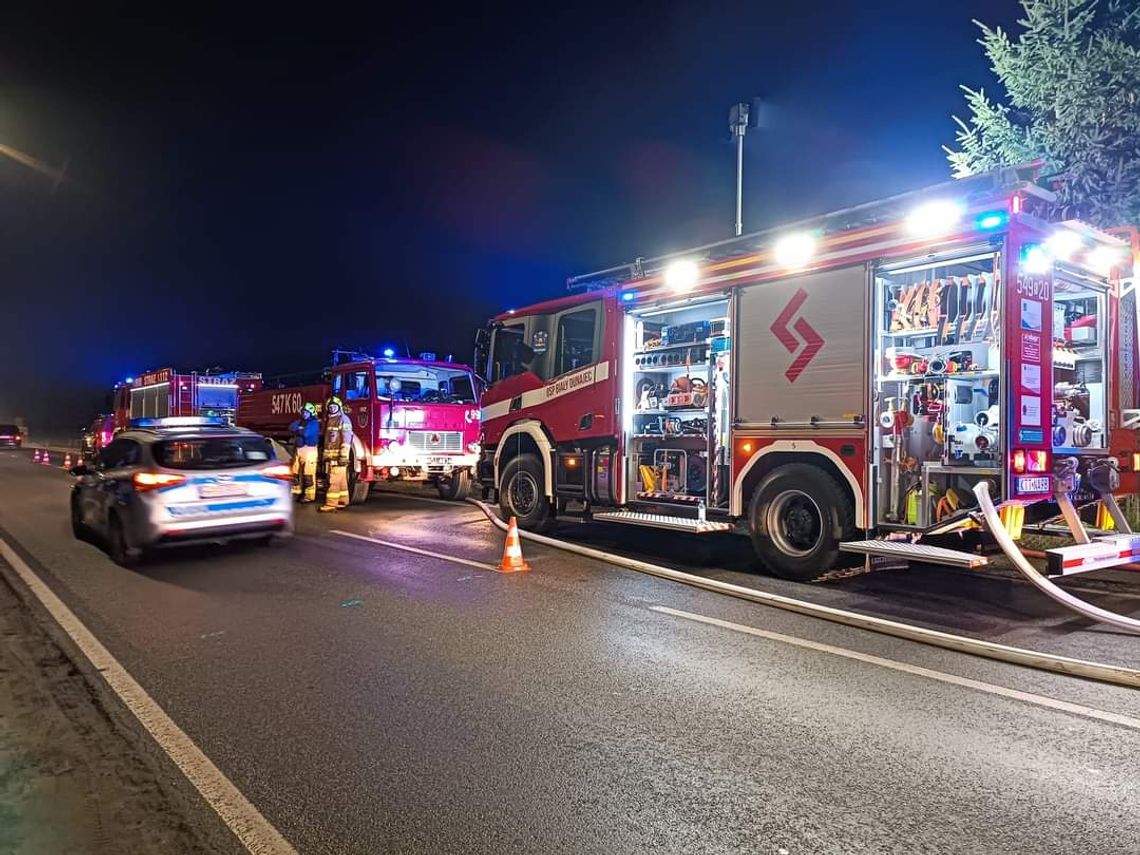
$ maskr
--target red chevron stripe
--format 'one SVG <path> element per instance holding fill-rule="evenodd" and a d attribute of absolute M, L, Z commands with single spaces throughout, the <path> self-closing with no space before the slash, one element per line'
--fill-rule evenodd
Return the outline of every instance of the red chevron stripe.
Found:
<path fill-rule="evenodd" d="M 799 346 L 799 342 L 787 327 L 789 323 L 808 296 L 807 292 L 801 288 L 796 292 L 770 328 L 777 338 L 789 353 L 794 353 Z"/>
<path fill-rule="evenodd" d="M 805 346 L 785 373 L 789 382 L 795 382 L 823 347 L 825 342 L 805 318 L 801 317 L 794 324 L 794 329 L 805 342 Z"/>

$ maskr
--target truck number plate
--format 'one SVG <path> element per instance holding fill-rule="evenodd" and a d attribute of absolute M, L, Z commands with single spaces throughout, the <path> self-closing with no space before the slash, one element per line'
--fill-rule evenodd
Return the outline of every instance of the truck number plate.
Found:
<path fill-rule="evenodd" d="M 247 490 L 244 486 L 235 484 L 208 484 L 199 487 L 199 496 L 204 499 L 211 498 L 242 496 L 247 495 Z"/>
<path fill-rule="evenodd" d="M 1046 493 L 1050 492 L 1050 480 L 1048 476 L 1035 476 L 1031 477 L 1017 477 L 1016 482 L 1017 492 L 1020 494 L 1033 494 Z"/>

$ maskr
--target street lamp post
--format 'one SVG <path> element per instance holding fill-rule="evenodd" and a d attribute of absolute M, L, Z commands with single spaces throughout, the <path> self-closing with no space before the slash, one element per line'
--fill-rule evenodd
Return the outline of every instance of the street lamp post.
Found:
<path fill-rule="evenodd" d="M 729 118 L 729 128 L 736 142 L 736 203 L 735 236 L 741 236 L 743 228 L 742 215 L 744 138 L 748 128 L 755 128 L 759 127 L 760 111 L 760 99 L 753 99 L 753 103 L 741 102 L 736 104 L 730 109 Z"/>

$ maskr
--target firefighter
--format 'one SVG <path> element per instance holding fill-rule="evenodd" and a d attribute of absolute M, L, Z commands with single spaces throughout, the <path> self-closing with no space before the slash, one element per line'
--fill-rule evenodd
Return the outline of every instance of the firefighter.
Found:
<path fill-rule="evenodd" d="M 324 440 L 324 452 L 328 475 L 328 487 L 324 504 L 318 509 L 322 512 L 332 512 L 347 506 L 349 501 L 347 471 L 353 440 L 352 420 L 343 412 L 343 405 L 339 397 L 331 396 L 325 406 L 326 418 Z"/>
<path fill-rule="evenodd" d="M 310 503 L 316 500 L 316 478 L 320 425 L 317 415 L 317 406 L 311 402 L 305 404 L 298 417 L 290 426 L 290 431 L 294 436 L 296 449 L 293 459 L 293 471 L 294 479 L 292 493 L 302 503 Z"/>

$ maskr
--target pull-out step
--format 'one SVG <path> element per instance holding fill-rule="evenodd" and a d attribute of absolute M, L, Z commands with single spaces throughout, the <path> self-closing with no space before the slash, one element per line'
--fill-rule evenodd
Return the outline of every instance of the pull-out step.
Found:
<path fill-rule="evenodd" d="M 634 511 L 612 511 L 592 514 L 593 520 L 666 529 L 697 534 L 704 534 L 731 531 L 734 527 L 731 523 L 696 519 L 662 514 L 647 513 Z"/>
<path fill-rule="evenodd" d="M 1049 576 L 1063 576 L 1103 569 L 1140 561 L 1140 534 L 1117 534 L 1095 537 L 1091 543 L 1081 544 L 1046 550 L 1046 571 Z"/>
<path fill-rule="evenodd" d="M 841 551 L 902 559 L 910 561 L 972 568 L 988 564 L 988 557 L 941 547 L 911 543 L 907 541 L 866 540 L 845 542 L 838 545 Z"/>

